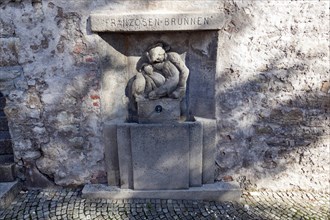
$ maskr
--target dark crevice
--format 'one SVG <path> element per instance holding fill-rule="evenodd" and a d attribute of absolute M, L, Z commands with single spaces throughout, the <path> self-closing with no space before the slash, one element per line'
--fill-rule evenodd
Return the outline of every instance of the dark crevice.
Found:
<path fill-rule="evenodd" d="M 6 104 L 6 100 L 2 93 L 0 93 L 0 182 L 4 182 L 13 181 L 15 180 L 15 171 L 14 158 L 12 146 L 11 137 L 9 131 L 8 122 L 6 116 L 4 112 L 4 108 Z"/>

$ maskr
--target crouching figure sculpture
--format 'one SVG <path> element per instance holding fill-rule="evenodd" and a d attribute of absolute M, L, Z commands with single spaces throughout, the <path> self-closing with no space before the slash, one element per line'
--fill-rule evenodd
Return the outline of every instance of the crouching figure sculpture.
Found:
<path fill-rule="evenodd" d="M 137 64 L 137 74 L 128 83 L 126 94 L 130 100 L 131 110 L 135 112 L 137 102 L 144 100 L 154 100 L 162 98 L 169 98 L 182 100 L 185 96 L 186 92 L 186 85 L 189 74 L 189 70 L 178 53 L 170 51 L 170 47 L 162 43 L 156 43 L 147 49 L 145 53 L 141 57 Z"/>

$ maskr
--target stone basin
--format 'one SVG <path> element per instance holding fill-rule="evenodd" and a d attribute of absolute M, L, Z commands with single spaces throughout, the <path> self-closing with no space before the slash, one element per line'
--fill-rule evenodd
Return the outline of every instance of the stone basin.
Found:
<path fill-rule="evenodd" d="M 144 124 L 120 122 L 104 124 L 105 157 L 107 162 L 108 185 L 117 185 L 124 189 L 154 190 L 175 189 L 187 189 L 193 186 L 201 186 L 202 184 L 214 182 L 214 164 L 216 121 L 211 119 L 196 118 L 196 120 L 191 122 L 175 122 L 163 124 L 158 123 L 150 124 Z"/>

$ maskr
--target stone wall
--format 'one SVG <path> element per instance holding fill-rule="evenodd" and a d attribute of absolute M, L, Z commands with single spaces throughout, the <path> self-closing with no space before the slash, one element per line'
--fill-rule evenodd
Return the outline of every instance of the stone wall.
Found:
<path fill-rule="evenodd" d="M 103 146 L 101 141 L 99 90 L 99 67 L 97 61 L 97 52 L 95 48 L 95 36 L 91 36 L 86 27 L 87 19 L 90 10 L 87 10 L 87 3 L 41 1 L 2 1 L 0 22 L 1 32 L 1 63 L 0 89 L 7 98 L 7 104 L 5 110 L 8 120 L 13 143 L 15 157 L 22 179 L 26 179 L 28 185 L 36 186 L 67 185 L 74 185 L 86 182 L 104 182 L 105 178 L 103 155 Z"/>
<path fill-rule="evenodd" d="M 118 108 L 125 100 L 123 95 L 102 103 L 104 91 L 117 92 L 116 88 L 124 87 L 128 79 L 104 85 L 102 62 L 106 61 L 116 68 L 123 66 L 117 46 L 109 45 L 98 35 L 90 31 L 89 16 L 92 10 L 102 9 L 121 10 L 149 10 L 162 9 L 187 11 L 216 9 L 227 13 L 231 18 L 224 29 L 218 32 L 218 42 L 216 89 L 216 115 L 218 126 L 218 137 L 215 178 L 221 181 L 239 181 L 242 187 L 249 188 L 325 190 L 329 188 L 329 104 L 329 3 L 325 1 L 178 1 L 106 1 L 101 0 L 93 1 L 5 0 L 0 2 L 0 90 L 7 99 L 5 110 L 9 125 L 15 157 L 21 178 L 30 186 L 77 185 L 88 183 L 102 183 L 106 181 L 104 166 L 104 151 L 101 134 L 103 120 L 126 116 Z M 104 44 L 114 54 L 118 55 L 116 60 L 104 56 Z M 210 45 L 202 45 L 206 51 Z M 118 75 L 106 79 L 115 80 Z"/>
<path fill-rule="evenodd" d="M 253 188 L 329 190 L 330 159 L 329 154 L 329 109 L 330 105 L 329 52 L 329 3 L 325 1 L 238 1 L 223 5 L 229 13 L 233 15 L 232 20 L 224 31 L 220 32 L 220 71 L 217 94 L 217 114 L 219 135 L 217 161 L 218 169 L 217 179 L 234 179 L 240 182 L 242 186 Z"/>

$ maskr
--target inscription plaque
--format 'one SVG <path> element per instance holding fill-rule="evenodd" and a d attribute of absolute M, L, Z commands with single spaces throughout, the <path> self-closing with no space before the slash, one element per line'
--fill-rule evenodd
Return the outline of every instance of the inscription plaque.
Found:
<path fill-rule="evenodd" d="M 100 11 L 98 12 L 93 12 L 91 15 L 91 25 L 92 31 L 99 32 L 109 31 L 110 32 L 124 32 L 147 31 L 173 31 L 196 30 L 216 30 L 220 29 L 224 26 L 225 20 L 225 14 L 221 12 L 197 13 L 155 13 L 133 14 L 124 13 L 120 14 L 114 14 L 109 11 Z"/>

